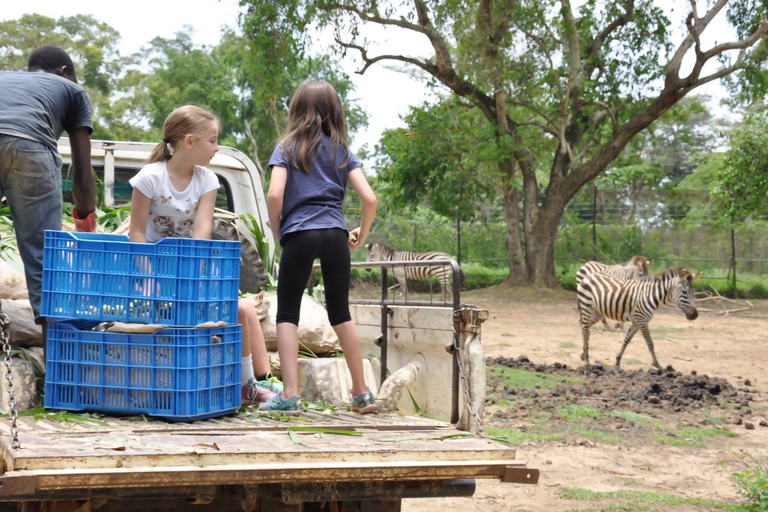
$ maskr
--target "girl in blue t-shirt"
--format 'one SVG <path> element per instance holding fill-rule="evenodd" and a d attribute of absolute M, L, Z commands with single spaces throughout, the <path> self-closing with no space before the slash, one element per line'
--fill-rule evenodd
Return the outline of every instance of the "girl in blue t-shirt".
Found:
<path fill-rule="evenodd" d="M 291 102 L 287 129 L 273 153 L 269 162 L 272 172 L 267 201 L 271 230 L 283 249 L 278 279 L 277 338 L 284 391 L 259 407 L 266 410 L 295 410 L 299 408 L 297 360 L 299 343 L 297 330 L 302 296 L 315 259 L 320 258 L 329 320 L 338 337 L 352 377 L 352 409 L 364 414 L 377 411 L 374 397 L 365 382 L 359 335 L 350 315 L 348 300 L 350 277 L 350 250 L 363 247 L 376 212 L 377 200 L 362 171 L 360 162 L 347 148 L 343 108 L 338 95 L 329 83 L 322 81 L 306 81 L 299 86 Z M 348 233 L 342 209 L 347 180 L 362 200 L 362 225 Z"/>

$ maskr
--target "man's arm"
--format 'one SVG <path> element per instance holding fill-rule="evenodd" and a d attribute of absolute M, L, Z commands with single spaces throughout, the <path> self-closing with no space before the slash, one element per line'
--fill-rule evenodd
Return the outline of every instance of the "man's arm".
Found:
<path fill-rule="evenodd" d="M 96 186 L 91 165 L 91 157 L 90 132 L 88 127 L 80 127 L 69 132 L 71 150 L 73 167 L 74 167 L 72 188 L 74 204 L 77 215 L 80 219 L 86 219 L 89 215 L 95 211 Z"/>

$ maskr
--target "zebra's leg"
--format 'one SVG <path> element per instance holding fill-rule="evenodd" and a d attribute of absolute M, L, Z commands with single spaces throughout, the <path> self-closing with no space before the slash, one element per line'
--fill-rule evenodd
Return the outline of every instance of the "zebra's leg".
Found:
<path fill-rule="evenodd" d="M 637 331 L 638 327 L 637 323 L 633 322 L 632 326 L 631 326 L 626 335 L 622 345 L 616 359 L 615 369 L 620 369 L 620 365 L 621 359 L 626 348 Z"/>
<path fill-rule="evenodd" d="M 647 323 L 643 323 L 640 327 L 642 333 L 645 339 L 647 345 L 652 356 L 653 366 L 657 368 L 661 374 L 662 368 L 658 361 L 655 353 L 654 346 L 648 327 Z"/>
<path fill-rule="evenodd" d="M 407 302 L 407 281 L 406 276 L 405 269 L 401 268 L 393 268 L 393 274 L 400 288 L 400 290 L 403 295 L 403 300 Z"/>
<path fill-rule="evenodd" d="M 586 314 L 582 314 L 580 321 L 583 339 L 583 351 L 580 358 L 585 362 L 585 373 L 590 373 L 589 350 L 590 327 L 598 321 L 596 319 L 592 318 Z"/>

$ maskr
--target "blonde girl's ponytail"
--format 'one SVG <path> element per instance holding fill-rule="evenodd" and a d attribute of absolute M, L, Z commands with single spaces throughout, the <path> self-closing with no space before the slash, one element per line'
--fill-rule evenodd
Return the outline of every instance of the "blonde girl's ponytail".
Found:
<path fill-rule="evenodd" d="M 212 113 L 200 107 L 193 105 L 186 105 L 176 109 L 168 115 L 164 122 L 163 129 L 164 139 L 155 146 L 149 158 L 149 163 L 163 162 L 171 159 L 174 153 L 175 144 L 183 139 L 188 135 L 199 138 L 215 124 L 220 129 L 219 119 Z"/>
<path fill-rule="evenodd" d="M 167 139 L 163 139 L 163 141 L 157 144 L 153 150 L 149 158 L 149 163 L 161 162 L 169 160 L 173 156 L 172 143 Z"/>

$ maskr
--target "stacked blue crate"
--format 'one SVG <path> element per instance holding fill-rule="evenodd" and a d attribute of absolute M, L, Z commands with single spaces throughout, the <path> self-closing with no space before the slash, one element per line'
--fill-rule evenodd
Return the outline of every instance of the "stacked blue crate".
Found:
<path fill-rule="evenodd" d="M 146 414 L 174 420 L 195 420 L 228 414 L 240 406 L 240 376 L 242 333 L 237 321 L 237 307 L 240 267 L 240 242 L 187 239 L 165 239 L 155 244 L 132 243 L 123 235 L 45 231 L 42 313 L 48 319 L 45 408 L 125 414 Z M 104 321 L 169 325 L 153 334 L 134 334 L 94 331 L 92 327 Z M 225 327 L 195 328 L 201 322 L 227 322 Z"/>

